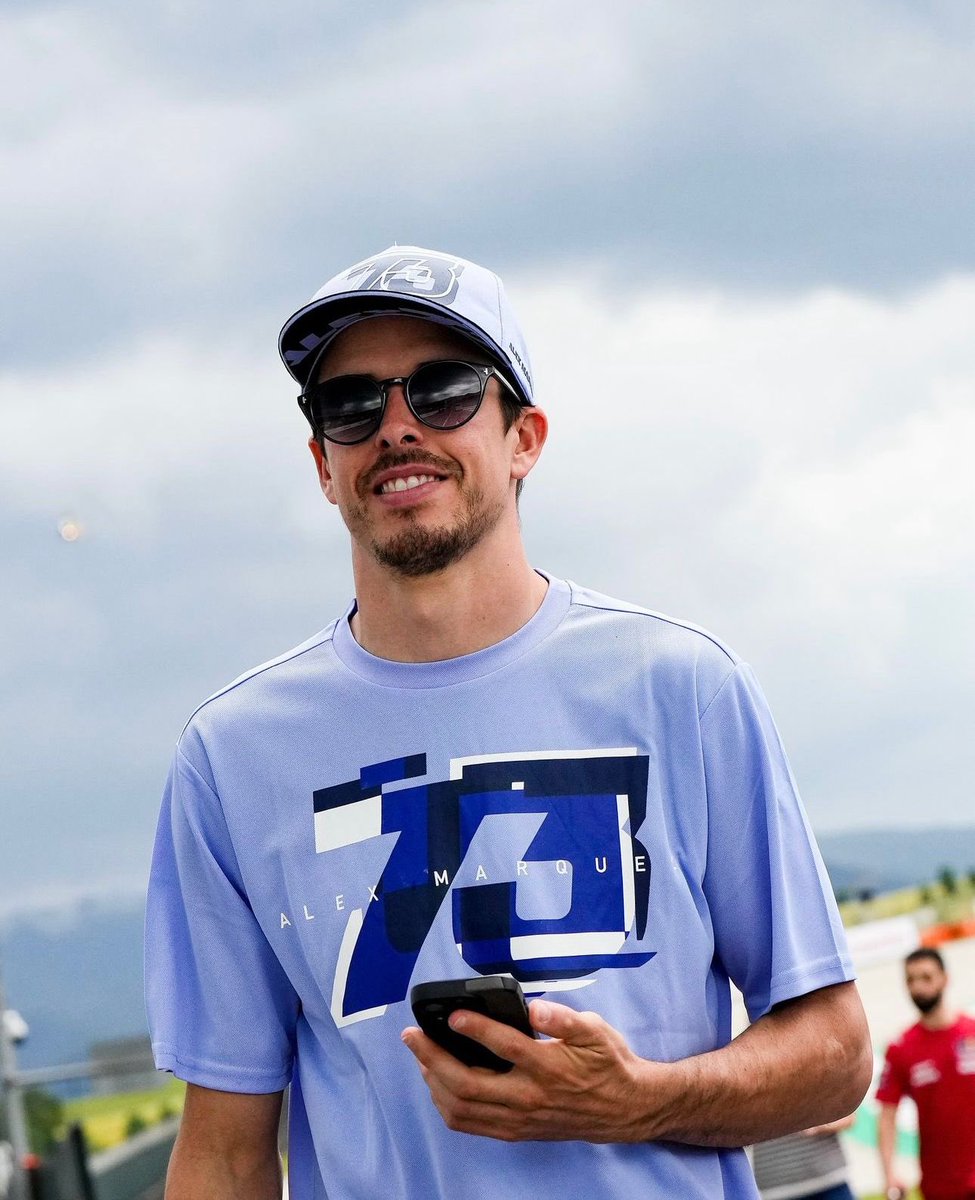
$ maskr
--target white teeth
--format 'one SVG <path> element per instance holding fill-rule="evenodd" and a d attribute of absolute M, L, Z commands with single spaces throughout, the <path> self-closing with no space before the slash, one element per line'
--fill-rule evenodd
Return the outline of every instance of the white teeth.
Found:
<path fill-rule="evenodd" d="M 381 485 L 381 494 L 389 494 L 393 492 L 400 492 L 414 488 L 424 483 L 430 482 L 434 481 L 435 477 L 430 475 L 422 475 L 418 476 L 412 475 L 408 477 L 399 477 L 395 479 L 387 481 Z"/>

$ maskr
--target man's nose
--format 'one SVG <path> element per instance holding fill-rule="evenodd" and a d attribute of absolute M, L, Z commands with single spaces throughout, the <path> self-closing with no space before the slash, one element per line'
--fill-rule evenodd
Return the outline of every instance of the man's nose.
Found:
<path fill-rule="evenodd" d="M 374 436 L 379 447 L 387 448 L 398 445 L 411 444 L 422 440 L 422 425 L 413 414 L 406 402 L 404 385 L 399 383 L 389 385 L 382 423 Z"/>

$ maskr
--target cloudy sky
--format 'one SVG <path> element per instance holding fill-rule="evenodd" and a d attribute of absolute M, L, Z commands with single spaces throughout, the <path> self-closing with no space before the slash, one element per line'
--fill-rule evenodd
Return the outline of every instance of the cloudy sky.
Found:
<path fill-rule="evenodd" d="M 180 725 L 207 693 L 323 626 L 351 596 L 346 534 L 317 491 L 292 384 L 275 356 L 280 323 L 338 269 L 396 241 L 449 249 L 500 271 L 526 329 L 552 440 L 522 499 L 526 539 L 538 566 L 711 628 L 754 664 L 771 698 L 816 829 L 971 822 L 975 472 L 975 231 L 975 7 L 967 0 L 827 0 L 817 5 L 681 0 L 431 0 L 182 2 L 8 0 L 0 9 L 0 268 L 0 526 L 5 584 L 0 591 L 0 913 L 90 894 L 134 893 L 143 888 L 160 787 Z M 58 534 L 66 520 L 82 527 L 75 542 Z"/>

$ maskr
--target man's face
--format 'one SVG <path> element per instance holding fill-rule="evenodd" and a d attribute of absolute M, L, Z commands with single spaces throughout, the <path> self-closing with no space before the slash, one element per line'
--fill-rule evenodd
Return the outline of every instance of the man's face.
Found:
<path fill-rule="evenodd" d="M 468 423 L 455 430 L 435 430 L 418 421 L 408 409 L 401 385 L 390 387 L 382 424 L 373 436 L 355 446 L 326 443 L 325 454 L 313 439 L 310 443 L 325 496 L 338 507 L 357 548 L 370 554 L 377 562 L 409 577 L 438 571 L 463 557 L 495 529 L 507 510 L 515 508 L 512 474 L 519 421 L 505 433 L 499 399 L 499 383 L 490 379 L 480 409 Z M 482 362 L 486 359 L 472 344 L 438 325 L 411 317 L 378 317 L 359 322 L 337 336 L 320 367 L 320 380 L 348 374 L 366 374 L 378 380 L 408 376 L 419 364 L 444 359 Z"/>
<path fill-rule="evenodd" d="M 905 969 L 906 985 L 911 998 L 916 1007 L 923 1013 L 931 1012 L 941 1001 L 947 982 L 947 976 L 933 959 L 922 958 L 907 964 Z"/>

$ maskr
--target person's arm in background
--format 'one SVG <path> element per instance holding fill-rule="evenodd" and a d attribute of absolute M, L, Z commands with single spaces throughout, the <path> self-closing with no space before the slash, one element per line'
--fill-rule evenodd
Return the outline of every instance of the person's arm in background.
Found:
<path fill-rule="evenodd" d="M 813 1126 L 802 1131 L 807 1136 L 825 1136 L 840 1133 L 850 1128 L 855 1122 L 855 1112 L 826 1124 Z"/>
<path fill-rule="evenodd" d="M 881 1103 L 878 1124 L 878 1143 L 884 1179 L 884 1185 L 888 1195 L 898 1191 L 903 1195 L 907 1195 L 907 1187 L 896 1171 L 895 1159 L 897 1134 L 896 1129 L 896 1104 Z"/>
<path fill-rule="evenodd" d="M 165 1200 L 281 1200 L 282 1178 L 277 1138 L 283 1093 L 251 1094 L 223 1092 L 188 1084 L 182 1121 L 171 1159 L 166 1181 Z"/>

